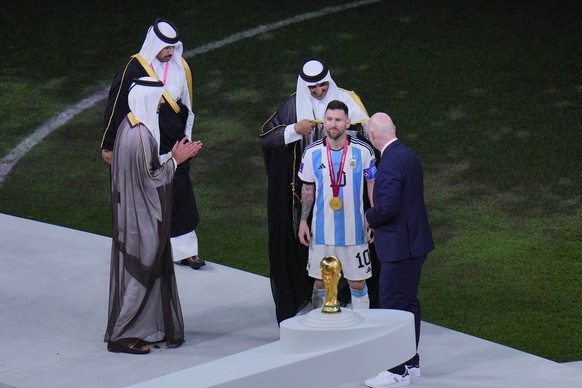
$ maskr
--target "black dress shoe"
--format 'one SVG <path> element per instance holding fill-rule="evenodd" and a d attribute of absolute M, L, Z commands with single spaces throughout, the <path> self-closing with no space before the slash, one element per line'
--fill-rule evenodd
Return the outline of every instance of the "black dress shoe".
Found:
<path fill-rule="evenodd" d="M 189 265 L 192 269 L 197 270 L 206 265 L 206 263 L 203 259 L 198 256 L 193 256 L 188 258 L 180 260 L 180 264 L 185 265 Z"/>

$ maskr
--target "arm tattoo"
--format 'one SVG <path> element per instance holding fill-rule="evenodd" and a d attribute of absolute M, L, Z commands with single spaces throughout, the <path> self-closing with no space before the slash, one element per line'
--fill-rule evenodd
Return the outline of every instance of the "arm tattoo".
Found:
<path fill-rule="evenodd" d="M 312 183 L 306 183 L 304 182 L 302 186 L 301 193 L 301 202 L 302 206 L 301 213 L 301 220 L 307 220 L 312 208 L 314 203 L 315 189 L 315 185 Z"/>

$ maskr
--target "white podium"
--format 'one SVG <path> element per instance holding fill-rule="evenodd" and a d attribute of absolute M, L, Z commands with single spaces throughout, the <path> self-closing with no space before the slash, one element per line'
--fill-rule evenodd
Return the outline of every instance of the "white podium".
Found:
<path fill-rule="evenodd" d="M 381 371 L 398 365 L 412 358 L 416 352 L 416 346 L 413 314 L 404 311 L 380 309 L 364 310 L 355 310 L 343 309 L 340 313 L 326 314 L 317 309 L 305 315 L 288 319 L 281 323 L 279 341 L 161 377 L 136 385 L 136 387 L 273 387 L 334 387 L 346 382 L 361 381 Z"/>

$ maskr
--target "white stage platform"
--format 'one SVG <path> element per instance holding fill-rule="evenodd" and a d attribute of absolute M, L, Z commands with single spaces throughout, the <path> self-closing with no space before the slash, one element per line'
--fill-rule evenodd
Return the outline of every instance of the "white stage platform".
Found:
<path fill-rule="evenodd" d="M 211 262 L 199 271 L 176 265 L 176 271 L 186 330 L 186 343 L 177 349 L 153 349 L 149 355 L 139 356 L 109 353 L 103 341 L 103 333 L 106 325 L 110 250 L 110 238 L 0 214 L 0 388 L 17 387 L 125 387 L 135 385 L 154 387 L 200 387 L 206 373 L 217 373 L 210 367 L 218 361 L 223 365 L 256 348 L 277 346 L 279 335 L 268 279 Z M 411 384 L 428 387 L 582 387 L 582 365 L 578 363 L 560 364 L 507 347 L 428 323 L 423 322 L 420 346 L 422 377 L 414 379 Z M 320 387 L 321 383 L 297 374 L 295 387 Z M 336 385 L 342 388 L 365 386 L 358 377 Z M 178 377 L 186 373 L 192 376 L 191 381 L 180 381 Z M 276 379 L 271 386 L 278 386 Z"/>

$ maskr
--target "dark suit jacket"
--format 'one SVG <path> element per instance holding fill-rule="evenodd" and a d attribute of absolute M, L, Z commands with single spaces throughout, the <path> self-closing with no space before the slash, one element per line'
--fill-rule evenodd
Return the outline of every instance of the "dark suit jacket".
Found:
<path fill-rule="evenodd" d="M 373 191 L 374 207 L 366 210 L 366 218 L 374 231 L 374 239 L 380 262 L 394 262 L 425 255 L 434 249 L 434 245 L 424 200 L 423 187 L 423 170 L 419 159 L 415 153 L 397 139 L 384 150 L 379 163 Z"/>

